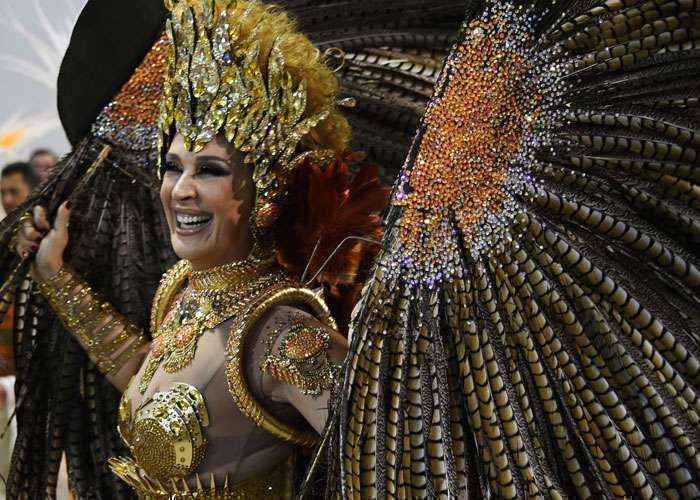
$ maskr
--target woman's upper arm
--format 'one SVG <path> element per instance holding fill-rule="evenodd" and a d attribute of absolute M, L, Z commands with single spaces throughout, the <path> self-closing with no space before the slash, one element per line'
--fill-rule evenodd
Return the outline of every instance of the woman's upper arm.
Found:
<path fill-rule="evenodd" d="M 336 383 L 339 370 L 348 349 L 346 339 L 336 331 L 328 327 L 306 312 L 290 307 L 278 307 L 266 323 L 267 345 L 260 367 L 265 377 L 266 392 L 276 399 L 285 401 L 294 406 L 315 430 L 320 433 L 324 428 L 328 413 L 331 387 Z"/>

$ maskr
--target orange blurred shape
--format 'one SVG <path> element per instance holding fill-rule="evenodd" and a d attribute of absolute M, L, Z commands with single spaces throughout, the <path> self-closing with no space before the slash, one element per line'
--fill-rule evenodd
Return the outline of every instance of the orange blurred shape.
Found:
<path fill-rule="evenodd" d="M 19 129 L 17 130 L 13 130 L 0 135 L 0 149 L 4 149 L 6 150 L 12 148 L 18 142 L 26 135 L 27 131 L 26 129 Z"/>

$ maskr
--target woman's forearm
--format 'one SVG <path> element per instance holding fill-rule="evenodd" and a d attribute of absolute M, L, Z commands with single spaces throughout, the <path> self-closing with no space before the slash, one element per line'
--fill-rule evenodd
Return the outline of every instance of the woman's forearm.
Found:
<path fill-rule="evenodd" d="M 138 370 L 150 346 L 141 329 L 131 323 L 110 304 L 99 297 L 86 282 L 75 275 L 70 268 L 64 266 L 52 277 L 39 283 L 39 291 L 45 297 L 64 325 L 80 343 L 92 360 L 113 385 L 123 392 L 129 380 Z"/>

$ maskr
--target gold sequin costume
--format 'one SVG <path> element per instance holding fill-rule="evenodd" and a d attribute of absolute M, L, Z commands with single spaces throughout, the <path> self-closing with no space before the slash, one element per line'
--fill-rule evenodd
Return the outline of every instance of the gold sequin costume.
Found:
<path fill-rule="evenodd" d="M 90 130 L 98 137 L 118 147 L 126 144 L 134 150 L 152 152 L 148 140 L 152 138 L 154 102 L 160 103 L 157 130 L 163 140 L 181 132 L 189 149 L 196 151 L 220 132 L 244 153 L 245 165 L 250 164 L 256 189 L 254 220 L 256 237 L 274 223 L 296 162 L 308 158 L 311 150 L 332 147 L 342 151 L 347 141 L 347 124 L 335 107 L 337 80 L 321 60 L 317 50 L 284 15 L 259 3 L 222 0 L 166 2 L 171 18 L 164 27 L 167 36 L 157 42 L 144 61 Z M 170 480 L 191 477 L 206 458 L 208 413 L 212 413 L 202 386 L 176 384 L 152 394 L 145 394 L 161 374 L 177 375 L 196 363 L 196 352 L 204 334 L 224 322 L 230 322 L 225 371 L 227 379 L 222 394 L 230 393 L 241 414 L 273 440 L 310 448 L 319 439 L 312 431 L 299 429 L 260 401 L 246 380 L 245 344 L 259 320 L 278 305 L 301 306 L 329 328 L 336 327 L 323 301 L 312 291 L 299 288 L 295 281 L 276 269 L 251 275 L 242 283 L 226 273 L 223 283 L 216 284 L 200 278 L 183 264 L 168 273 L 154 301 L 151 331 L 153 342 L 137 383 L 145 399 L 132 407 L 129 396 L 121 400 L 120 431 L 133 457 L 112 460 L 113 470 L 144 497 L 171 496 L 182 491 Z M 116 375 L 136 357 L 120 348 L 131 340 L 134 349 L 146 346 L 144 331 L 131 326 L 113 307 L 94 296 L 88 283 L 66 269 L 58 283 L 45 286 L 43 292 L 68 329 L 74 332 L 92 359 L 108 374 Z M 266 363 L 266 375 L 298 386 L 304 394 L 317 395 L 331 386 L 334 372 L 325 358 L 329 342 L 328 333 L 312 325 L 306 331 L 294 333 L 281 351 L 270 350 L 269 358 L 284 359 L 285 367 L 267 370 L 278 362 Z M 246 492 L 289 494 L 286 471 L 269 484 L 269 475 L 246 485 Z M 241 476 L 234 476 L 237 484 L 213 483 L 213 478 L 194 478 L 209 483 L 210 497 L 235 498 L 242 493 Z M 118 171 L 150 189 L 154 186 L 149 173 L 132 164 L 128 171 Z M 95 328 L 102 320 L 111 322 L 100 332 Z M 83 320 L 97 310 L 99 314 L 88 323 Z M 73 290 L 81 295 L 71 304 Z M 274 34 L 274 42 L 268 48 L 269 34 Z M 59 289 L 67 282 L 71 289 Z"/>
<path fill-rule="evenodd" d="M 256 236 L 275 221 L 279 201 L 286 195 L 288 179 L 298 161 L 306 156 L 296 151 L 303 139 L 313 149 L 323 144 L 321 123 L 326 121 L 337 126 L 344 123 L 335 110 L 334 94 L 330 85 L 322 94 L 307 94 L 307 74 L 295 75 L 284 55 L 293 39 L 295 47 L 305 42 L 309 51 L 316 50 L 293 32 L 286 18 L 255 2 L 227 0 L 174 0 L 165 2 L 171 18 L 166 22 L 167 43 L 165 49 L 167 69 L 162 92 L 159 125 L 163 145 L 176 132 L 183 135 L 186 148 L 197 152 L 220 132 L 244 154 L 244 164 L 251 164 L 257 194 L 253 218 Z M 166 274 L 153 302 L 151 328 L 153 344 L 138 381 L 140 394 L 145 394 L 156 372 L 176 373 L 192 364 L 202 334 L 225 321 L 229 321 L 226 371 L 228 390 L 242 414 L 258 426 L 283 441 L 307 447 L 318 441 L 314 433 L 302 432 L 272 415 L 256 398 L 245 379 L 245 342 L 259 320 L 279 304 L 301 305 L 329 327 L 336 326 L 322 300 L 313 292 L 300 288 L 282 272 L 262 267 L 244 270 L 240 276 L 234 264 L 198 276 L 182 262 Z M 153 487 L 193 473 L 202 459 L 205 441 L 200 438 L 208 420 L 202 394 L 196 396 L 194 387 L 175 389 L 150 395 L 133 411 L 126 395 L 122 401 L 120 430 L 135 459 L 112 461 L 113 469 L 143 496 L 158 496 Z M 331 386 L 335 374 L 327 359 L 328 333 L 317 327 L 294 327 L 281 342 L 281 350 L 270 349 L 261 365 L 265 373 L 298 387 L 305 394 L 317 395 Z M 261 30 L 279 30 L 270 47 L 261 47 Z M 307 54 L 297 56 L 296 64 L 312 74 Z M 331 85 L 336 80 L 317 60 L 316 69 Z M 244 26 L 258 15 L 255 29 Z M 269 57 L 261 64 L 261 50 L 269 51 Z"/>
<path fill-rule="evenodd" d="M 290 305 L 306 309 L 330 329 L 336 326 L 322 299 L 312 291 L 297 287 L 294 281 L 270 263 L 233 263 L 203 272 L 193 272 L 187 261 L 181 261 L 165 275 L 154 300 L 152 311 L 152 326 L 155 332 L 153 350 L 144 371 L 147 387 L 152 377 L 150 363 L 167 370 L 180 371 L 182 364 L 166 369 L 167 358 L 157 349 L 161 340 L 172 344 L 181 332 L 187 337 L 179 345 L 187 346 L 186 351 L 194 350 L 204 329 L 215 325 L 200 325 L 200 331 L 194 331 L 190 321 L 182 318 L 179 311 L 182 303 L 189 300 L 188 290 L 223 292 L 233 288 L 236 301 L 214 300 L 206 304 L 207 316 L 218 324 L 229 320 L 226 369 L 229 392 L 240 412 L 256 425 L 283 441 L 308 447 L 317 443 L 317 436 L 278 420 L 255 398 L 246 379 L 244 365 L 253 361 L 245 358 L 246 340 L 260 319 L 273 308 L 280 305 Z M 187 496 L 187 488 L 201 488 L 198 498 L 226 499 L 247 498 L 256 493 L 283 499 L 291 494 L 292 469 L 289 463 L 280 464 L 274 472 L 247 479 L 240 484 L 231 484 L 227 476 L 218 482 L 212 477 L 200 477 L 196 472 L 206 453 L 209 416 L 204 396 L 193 386 L 178 382 L 170 390 L 158 392 L 146 398 L 134 409 L 126 391 L 119 407 L 119 432 L 132 453 L 132 458 L 111 459 L 110 464 L 115 473 L 134 488 L 141 498 L 177 498 Z M 295 325 L 284 334 L 282 339 L 292 346 L 296 362 L 327 366 L 328 333 L 322 328 L 302 329 Z M 332 369 L 328 368 L 326 372 L 303 375 L 302 371 L 293 379 L 278 377 L 283 381 L 298 385 L 303 390 L 309 387 L 328 387 L 333 379 Z M 266 369 L 271 353 L 259 361 L 260 369 Z M 179 329 L 176 325 L 175 317 L 180 318 Z M 143 377 L 138 386 L 143 387 Z"/>
<path fill-rule="evenodd" d="M 698 194 L 698 13 L 698 1 L 597 0 L 496 2 L 469 2 L 466 19 L 394 191 L 384 250 L 358 307 L 338 419 L 331 492 L 347 497 L 530 498 L 699 498 L 700 355 L 697 342 L 700 281 Z M 427 14 L 452 7 L 462 16 L 465 3 L 425 2 L 361 2 L 362 24 L 347 3 L 317 1 L 319 14 L 300 1 L 318 40 L 346 43 L 345 86 L 358 101 L 358 115 L 378 126 L 361 130 L 367 150 L 384 150 L 391 141 L 401 156 L 403 142 L 396 140 L 421 112 L 412 95 L 430 95 L 438 65 L 427 53 L 445 46 L 430 35 L 447 24 Z M 403 52 L 401 45 L 413 37 L 421 41 Z M 391 36 L 376 35 L 390 25 Z"/>
<path fill-rule="evenodd" d="M 319 145 L 318 125 L 332 117 L 336 117 L 334 92 L 327 90 L 322 96 L 307 95 L 307 76 L 294 75 L 288 66 L 289 45 L 311 44 L 293 34 L 286 18 L 257 3 L 228 0 L 170 0 L 165 3 L 171 15 L 165 26 L 168 38 L 167 65 L 159 122 L 163 146 L 174 132 L 182 134 L 186 148 L 196 153 L 220 133 L 244 154 L 244 164 L 252 164 L 252 177 L 257 191 L 253 218 L 256 236 L 275 221 L 279 201 L 285 196 L 289 177 L 298 161 L 306 157 L 296 151 L 303 139 L 314 148 Z M 182 262 L 166 275 L 154 301 L 151 328 L 155 340 L 138 385 L 143 395 L 157 370 L 174 373 L 191 364 L 201 333 L 229 319 L 226 371 L 228 390 L 240 411 L 256 425 L 285 442 L 308 447 L 317 442 L 315 434 L 300 431 L 273 416 L 254 396 L 245 378 L 245 342 L 255 325 L 272 309 L 281 304 L 303 306 L 329 327 L 336 327 L 323 301 L 313 292 L 300 288 L 282 272 L 251 273 L 242 281 L 230 274 L 222 279 L 212 278 L 228 271 L 223 269 L 199 277 Z M 146 400 L 132 415 L 128 400 L 122 400 L 122 431 L 136 461 L 115 461 L 112 468 L 142 495 L 155 494 L 141 478 L 163 483 L 196 470 L 202 443 L 191 437 L 200 432 L 178 433 L 154 420 L 154 405 L 159 405 L 163 419 L 174 413 L 166 405 L 176 400 L 190 408 L 181 395 L 159 393 Z M 334 374 L 327 359 L 329 335 L 320 328 L 295 326 L 282 340 L 279 352 L 271 348 L 261 366 L 265 372 L 285 382 L 297 385 L 304 394 L 318 394 L 331 386 Z M 206 417 L 187 421 L 193 432 L 205 425 Z M 276 32 L 270 46 L 261 47 L 265 30 Z M 317 66 L 330 84 L 336 81 L 318 61 Z M 173 305 L 174 298 L 187 280 L 187 288 Z M 181 422 L 176 428 L 181 431 L 188 426 Z M 194 406 L 190 414 L 202 414 Z M 305 60 L 306 72 L 313 67 Z M 256 18 L 255 27 L 246 25 Z M 178 455 L 178 446 L 186 456 Z M 155 450 L 167 450 L 166 456 Z M 266 60 L 260 59 L 264 49 Z"/>

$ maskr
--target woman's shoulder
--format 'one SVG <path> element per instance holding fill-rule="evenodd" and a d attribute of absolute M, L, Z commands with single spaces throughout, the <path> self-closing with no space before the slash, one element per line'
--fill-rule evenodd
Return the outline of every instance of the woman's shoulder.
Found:
<path fill-rule="evenodd" d="M 334 323 L 330 317 L 319 317 L 303 306 L 284 304 L 279 304 L 269 309 L 263 321 L 261 321 L 257 328 L 268 345 L 274 351 L 279 351 L 281 343 L 290 351 L 295 351 L 297 356 L 302 356 L 306 350 L 315 351 L 316 340 L 332 337 L 329 341 L 339 338 L 341 343 L 345 343 L 344 337 L 338 333 Z M 271 342 L 270 338 L 274 338 L 274 342 Z"/>
<path fill-rule="evenodd" d="M 238 326 L 232 330 L 232 334 L 241 342 L 248 345 L 265 344 L 267 353 L 281 353 L 280 348 L 285 352 L 294 350 L 296 356 L 305 357 L 304 350 L 309 350 L 309 357 L 318 348 L 330 346 L 334 342 L 344 342 L 344 338 L 337 333 L 336 323 L 323 297 L 322 292 L 302 287 L 290 281 L 272 289 L 261 297 Z M 261 360 L 262 366 L 267 366 L 265 359 L 272 359 L 265 355 Z"/>
<path fill-rule="evenodd" d="M 303 309 L 292 306 L 282 306 L 274 307 L 264 328 L 265 352 L 260 362 L 260 370 L 278 381 L 295 387 L 303 394 L 317 396 L 331 385 L 334 375 L 333 366 L 340 362 L 347 349 L 347 340 L 327 323 L 322 321 Z"/>
<path fill-rule="evenodd" d="M 267 410 L 264 401 L 271 397 L 270 384 L 290 384 L 310 394 L 315 394 L 326 387 L 332 376 L 326 368 L 332 346 L 341 345 L 339 351 L 344 353 L 346 349 L 342 347 L 344 339 L 335 332 L 335 324 L 320 294 L 310 290 L 293 286 L 285 286 L 272 291 L 256 303 L 239 321 L 233 320 L 228 334 L 226 371 L 229 391 L 239 409 L 256 424 L 284 441 L 311 447 L 316 441 L 317 436 L 285 423 Z"/>

